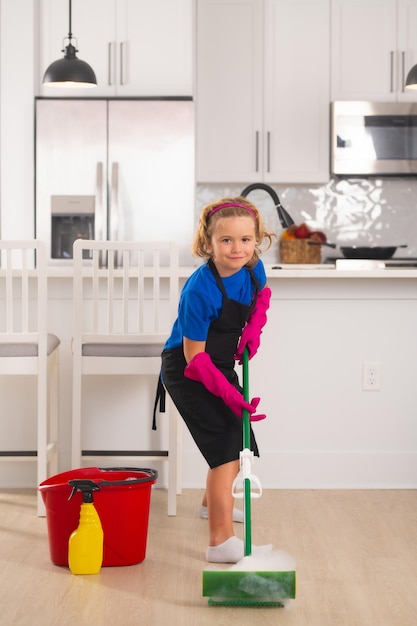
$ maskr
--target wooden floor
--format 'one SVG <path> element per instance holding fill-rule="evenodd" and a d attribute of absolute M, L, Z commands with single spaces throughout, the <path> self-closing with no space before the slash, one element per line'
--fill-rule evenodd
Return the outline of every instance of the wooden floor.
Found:
<path fill-rule="evenodd" d="M 166 491 L 154 488 L 152 494 L 146 559 L 143 563 L 128 567 L 104 568 L 95 576 L 74 576 L 65 568 L 53 565 L 49 558 L 46 520 L 36 516 L 36 493 L 30 490 L 0 490 L 0 623 L 5 625 L 84 626 L 94 624 L 98 626 L 206 626 L 253 625 L 257 619 L 264 626 L 275 624 L 282 626 L 415 626 L 417 622 L 417 492 L 410 490 L 385 491 L 267 490 L 252 506 L 252 542 L 259 544 L 271 542 L 275 549 L 285 550 L 295 557 L 297 565 L 297 597 L 287 609 L 210 607 L 201 595 L 201 581 L 207 537 L 207 522 L 198 517 L 202 491 L 186 489 L 178 499 L 178 516 L 170 519 L 166 514 Z M 242 532 L 242 525 L 236 525 L 238 534 Z"/>

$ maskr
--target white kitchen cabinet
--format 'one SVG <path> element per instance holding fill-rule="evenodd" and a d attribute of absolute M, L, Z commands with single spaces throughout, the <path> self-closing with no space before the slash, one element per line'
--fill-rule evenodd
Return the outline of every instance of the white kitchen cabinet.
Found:
<path fill-rule="evenodd" d="M 332 0 L 331 49 L 331 100 L 407 101 L 416 101 L 416 92 L 404 90 L 405 80 L 408 72 L 417 61 L 417 0 Z"/>
<path fill-rule="evenodd" d="M 199 182 L 303 182 L 307 183 L 324 182 L 329 179 L 328 145 L 329 137 L 329 33 L 330 23 L 329 0 L 197 0 L 197 74 L 196 89 L 197 111 L 197 178 Z"/>
<path fill-rule="evenodd" d="M 330 11 L 329 0 L 267 0 L 265 4 L 265 46 L 264 133 L 266 130 L 266 161 L 264 165 L 264 181 L 269 182 L 299 182 L 312 183 L 327 182 L 329 178 L 329 43 Z"/>
<path fill-rule="evenodd" d="M 58 88 L 40 87 L 40 94 L 47 96 L 118 96 L 122 97 L 137 96 L 192 95 L 192 0 L 84 0 L 72 0 L 72 32 L 77 41 L 78 57 L 91 65 L 97 77 L 98 87 L 93 89 L 62 90 Z M 40 0 L 40 86 L 44 72 L 50 63 L 62 57 L 63 39 L 68 34 L 69 16 L 67 0 Z"/>

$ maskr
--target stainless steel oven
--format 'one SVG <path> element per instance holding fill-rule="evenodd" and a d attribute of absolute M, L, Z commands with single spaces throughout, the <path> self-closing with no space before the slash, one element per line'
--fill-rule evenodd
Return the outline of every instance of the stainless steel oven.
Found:
<path fill-rule="evenodd" d="M 355 175 L 415 175 L 417 171 L 417 103 L 390 103 L 355 101 L 334 101 L 331 106 L 331 174 L 345 176 Z"/>

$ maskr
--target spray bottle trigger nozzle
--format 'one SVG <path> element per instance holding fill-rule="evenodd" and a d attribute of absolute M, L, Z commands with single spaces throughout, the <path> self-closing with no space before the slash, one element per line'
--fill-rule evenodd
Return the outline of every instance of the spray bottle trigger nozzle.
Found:
<path fill-rule="evenodd" d="M 88 479 L 71 479 L 68 483 L 72 488 L 72 490 L 68 500 L 72 500 L 71 499 L 77 491 L 82 492 L 83 496 L 83 502 L 93 502 L 93 491 L 99 491 L 100 489 L 99 485 L 93 481 Z"/>

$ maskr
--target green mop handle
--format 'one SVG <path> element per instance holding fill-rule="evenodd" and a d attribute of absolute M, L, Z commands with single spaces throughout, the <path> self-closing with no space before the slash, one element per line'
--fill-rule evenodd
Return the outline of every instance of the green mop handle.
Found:
<path fill-rule="evenodd" d="M 244 556 L 250 556 L 252 552 L 251 535 L 251 485 L 250 478 L 245 478 L 244 481 Z M 244 398 L 246 402 L 249 402 L 249 358 L 246 346 L 243 353 L 243 384 Z M 250 449 L 250 422 L 249 413 L 247 410 L 243 410 L 243 449 Z"/>

